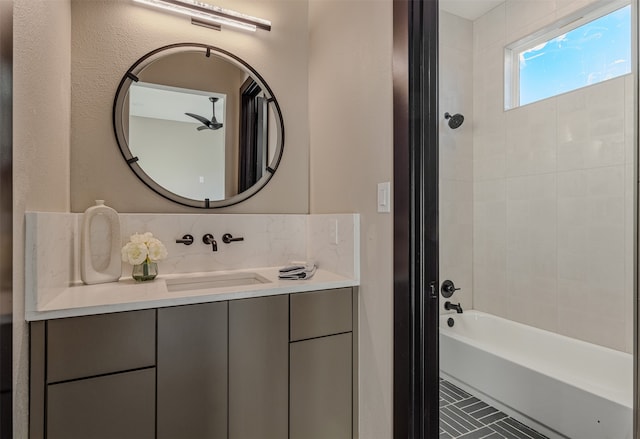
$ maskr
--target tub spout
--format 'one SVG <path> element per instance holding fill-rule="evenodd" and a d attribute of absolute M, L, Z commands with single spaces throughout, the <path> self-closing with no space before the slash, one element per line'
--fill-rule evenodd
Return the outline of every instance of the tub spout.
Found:
<path fill-rule="evenodd" d="M 444 305 L 444 308 L 447 310 L 454 310 L 458 313 L 460 314 L 463 313 L 463 310 L 460 303 L 456 304 L 451 303 L 450 301 L 446 301 Z"/>

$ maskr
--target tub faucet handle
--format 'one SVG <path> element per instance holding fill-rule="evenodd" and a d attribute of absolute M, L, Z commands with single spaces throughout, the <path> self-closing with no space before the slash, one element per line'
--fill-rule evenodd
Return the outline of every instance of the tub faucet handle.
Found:
<path fill-rule="evenodd" d="M 442 284 L 441 289 L 441 293 L 443 297 L 448 298 L 452 296 L 455 291 L 460 290 L 460 288 L 456 288 L 452 280 L 445 280 Z"/>

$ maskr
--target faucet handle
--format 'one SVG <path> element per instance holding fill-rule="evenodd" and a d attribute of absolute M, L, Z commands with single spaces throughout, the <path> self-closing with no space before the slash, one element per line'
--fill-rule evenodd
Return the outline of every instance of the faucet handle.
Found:
<path fill-rule="evenodd" d="M 191 245 L 194 241 L 194 240 L 193 236 L 189 234 L 184 234 L 186 235 L 183 235 L 182 239 L 176 239 L 175 243 L 181 243 L 187 245 Z"/>
<path fill-rule="evenodd" d="M 460 290 L 460 288 L 456 288 L 452 280 L 445 280 L 442 284 L 441 288 L 441 292 L 442 296 L 446 298 L 450 298 L 453 294 L 455 291 Z"/>
<path fill-rule="evenodd" d="M 240 237 L 234 238 L 231 234 L 227 233 L 225 233 L 222 237 L 222 241 L 226 244 L 228 244 L 232 242 L 240 241 L 244 241 L 244 237 Z"/>

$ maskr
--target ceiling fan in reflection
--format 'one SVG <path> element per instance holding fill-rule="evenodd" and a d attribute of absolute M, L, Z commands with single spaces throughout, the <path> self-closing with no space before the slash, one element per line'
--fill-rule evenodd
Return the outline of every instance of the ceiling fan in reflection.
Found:
<path fill-rule="evenodd" d="M 197 127 L 198 132 L 199 131 L 207 129 L 213 130 L 217 130 L 223 127 L 223 123 L 218 122 L 215 116 L 215 102 L 217 102 L 219 98 L 215 97 L 209 97 L 209 99 L 212 103 L 213 109 L 213 114 L 211 120 L 199 115 L 191 113 L 184 113 L 187 115 L 194 118 L 204 125 Z"/>

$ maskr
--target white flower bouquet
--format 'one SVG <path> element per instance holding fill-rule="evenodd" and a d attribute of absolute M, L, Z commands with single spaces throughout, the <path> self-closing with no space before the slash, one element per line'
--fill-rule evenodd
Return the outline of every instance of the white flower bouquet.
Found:
<path fill-rule="evenodd" d="M 162 242 L 156 238 L 154 238 L 152 233 L 148 232 L 142 234 L 136 233 L 130 236 L 130 240 L 121 250 L 122 256 L 122 260 L 134 266 L 147 262 L 147 263 L 156 262 L 167 257 L 168 254 L 166 248 Z"/>

